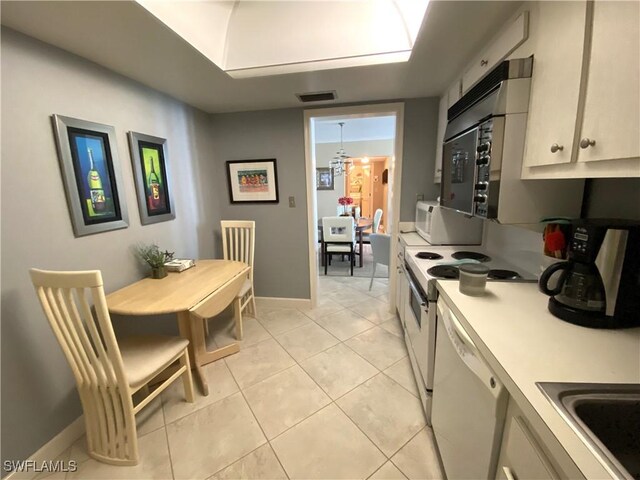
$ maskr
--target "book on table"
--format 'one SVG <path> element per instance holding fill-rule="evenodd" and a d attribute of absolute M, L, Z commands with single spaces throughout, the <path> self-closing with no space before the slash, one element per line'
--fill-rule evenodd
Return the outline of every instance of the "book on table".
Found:
<path fill-rule="evenodd" d="M 196 265 L 194 259 L 174 259 L 164 264 L 164 265 L 167 270 L 171 272 L 181 272 Z"/>

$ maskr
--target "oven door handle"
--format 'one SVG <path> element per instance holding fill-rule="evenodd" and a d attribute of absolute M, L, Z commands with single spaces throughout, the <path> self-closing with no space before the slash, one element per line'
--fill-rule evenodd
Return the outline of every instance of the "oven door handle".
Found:
<path fill-rule="evenodd" d="M 427 301 L 419 291 L 416 286 L 413 280 L 405 269 L 405 275 L 408 281 L 409 286 L 413 294 L 416 298 L 420 299 L 421 303 L 420 302 L 421 307 L 425 307 L 427 305 Z"/>

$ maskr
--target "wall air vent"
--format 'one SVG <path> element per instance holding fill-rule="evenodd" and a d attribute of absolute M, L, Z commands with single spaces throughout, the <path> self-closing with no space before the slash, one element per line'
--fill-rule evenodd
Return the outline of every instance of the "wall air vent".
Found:
<path fill-rule="evenodd" d="M 336 100 L 337 96 L 335 91 L 323 91 L 325 92 L 320 92 L 304 93 L 296 94 L 296 96 L 300 101 L 304 103 L 313 102 L 327 101 Z"/>

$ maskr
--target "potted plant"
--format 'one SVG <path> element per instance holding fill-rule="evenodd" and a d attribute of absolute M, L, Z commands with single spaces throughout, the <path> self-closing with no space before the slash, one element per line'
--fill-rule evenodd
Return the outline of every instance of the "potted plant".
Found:
<path fill-rule="evenodd" d="M 135 247 L 136 253 L 139 259 L 151 267 L 152 271 L 151 277 L 155 279 L 160 279 L 167 276 L 167 272 L 164 265 L 173 258 L 173 253 L 166 251 L 162 253 L 156 244 L 144 245 L 146 244 L 139 244 Z"/>
<path fill-rule="evenodd" d="M 338 198 L 338 203 L 342 206 L 343 214 L 341 215 L 348 216 L 352 213 L 350 213 L 352 207 L 351 207 L 353 203 L 353 198 L 352 198 L 348 196 Z"/>

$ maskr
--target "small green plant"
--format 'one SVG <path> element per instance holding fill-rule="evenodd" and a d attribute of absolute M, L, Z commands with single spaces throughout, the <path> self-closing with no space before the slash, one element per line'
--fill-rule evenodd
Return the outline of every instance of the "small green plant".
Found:
<path fill-rule="evenodd" d="M 163 267 L 166 262 L 170 261 L 173 257 L 173 253 L 166 251 L 162 253 L 156 244 L 152 244 L 148 245 L 144 244 L 138 244 L 135 248 L 136 254 L 140 260 L 146 263 L 153 268 L 158 268 Z"/>

